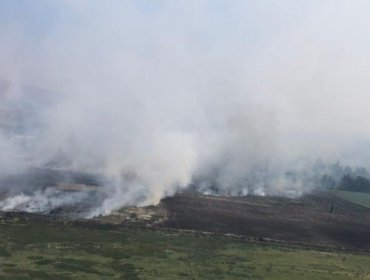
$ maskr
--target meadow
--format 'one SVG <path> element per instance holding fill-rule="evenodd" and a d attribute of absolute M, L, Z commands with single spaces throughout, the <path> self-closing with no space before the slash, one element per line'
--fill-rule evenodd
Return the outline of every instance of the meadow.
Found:
<path fill-rule="evenodd" d="M 342 190 L 332 190 L 331 192 L 335 195 L 341 198 L 351 202 L 362 206 L 368 208 L 370 208 L 370 193 L 359 192 L 355 192 Z"/>
<path fill-rule="evenodd" d="M 207 235 L 192 233 L 147 229 L 143 227 L 115 227 L 87 222 L 75 222 L 56 220 L 24 214 L 20 215 L 14 214 L 3 216 L 0 220 L 0 279 L 311 279 L 370 279 L 370 256 L 363 254 L 317 251 L 307 248 L 301 248 L 247 241 L 220 235 Z"/>

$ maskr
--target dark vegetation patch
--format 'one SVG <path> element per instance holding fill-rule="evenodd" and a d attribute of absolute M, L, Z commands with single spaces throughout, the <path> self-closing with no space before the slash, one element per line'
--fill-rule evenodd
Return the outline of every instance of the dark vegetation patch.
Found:
<path fill-rule="evenodd" d="M 17 267 L 17 265 L 13 263 L 4 263 L 2 264 L 1 265 L 1 266 L 6 267 L 11 267 L 12 268 Z"/>
<path fill-rule="evenodd" d="M 11 255 L 11 253 L 3 247 L 0 246 L 0 257 L 10 257 Z"/>
<path fill-rule="evenodd" d="M 38 265 L 48 265 L 53 263 L 56 261 L 49 259 L 42 259 L 35 261 L 35 264 Z"/>
<path fill-rule="evenodd" d="M 139 276 L 138 269 L 133 264 L 129 263 L 121 263 L 117 261 L 113 261 L 111 265 L 112 269 L 121 274 L 119 279 L 129 279 L 136 280 L 140 279 Z"/>
<path fill-rule="evenodd" d="M 95 269 L 96 262 L 91 261 L 87 260 L 76 259 L 68 258 L 62 258 L 53 263 L 54 268 L 58 270 L 66 271 L 79 272 L 90 273 L 94 274 L 103 275 L 102 273 Z"/>
<path fill-rule="evenodd" d="M 5 279 L 42 279 L 69 280 L 70 278 L 66 276 L 53 273 L 48 273 L 44 271 L 36 270 L 25 269 L 15 268 L 6 268 L 2 270 L 8 275 Z"/>
<path fill-rule="evenodd" d="M 370 179 L 366 178 L 362 176 L 354 176 L 350 174 L 345 174 L 341 179 L 339 185 L 336 189 L 351 191 L 355 192 L 359 192 L 370 193 Z"/>

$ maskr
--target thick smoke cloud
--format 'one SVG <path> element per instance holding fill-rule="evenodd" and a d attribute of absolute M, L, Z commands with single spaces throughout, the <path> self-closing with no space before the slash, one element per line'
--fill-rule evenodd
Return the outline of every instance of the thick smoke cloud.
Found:
<path fill-rule="evenodd" d="M 93 174 L 102 177 L 100 196 L 88 216 L 105 214 L 125 205 L 144 205 L 156 203 L 162 198 L 190 185 L 204 192 L 212 192 L 215 188 L 229 194 L 298 194 L 313 187 L 305 181 L 285 175 L 293 171 L 301 177 L 309 177 L 316 158 L 322 158 L 326 163 L 340 160 L 346 164 L 369 167 L 368 154 L 370 121 L 367 117 L 370 85 L 367 72 L 370 61 L 367 17 L 370 6 L 366 1 L 312 1 L 305 3 L 293 1 L 159 1 L 154 3 L 147 1 L 41 1 L 34 3 L 4 1 L 0 4 L 1 14 L 10 14 L 1 22 L 0 63 L 0 76 L 3 80 L 0 110 L 4 111 L 0 139 L 0 173 L 2 177 L 23 173 L 30 168 L 46 168 Z M 88 194 L 67 194 L 48 188 L 29 191 L 23 185 L 16 195 L 2 200 L 0 207 L 5 210 L 14 209 L 41 212 L 91 199 Z M 23 112 L 20 128 L 7 127 L 9 120 L 14 118 L 10 112 Z M 6 193 L 17 187 L 5 180 L 1 188 Z"/>

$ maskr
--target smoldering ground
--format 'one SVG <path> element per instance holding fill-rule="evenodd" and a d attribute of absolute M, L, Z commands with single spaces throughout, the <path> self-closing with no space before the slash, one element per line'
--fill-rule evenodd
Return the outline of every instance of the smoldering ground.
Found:
<path fill-rule="evenodd" d="M 2 193 L 9 193 L 1 204 L 3 209 L 18 209 L 33 211 L 49 211 L 66 203 L 97 200 L 88 216 L 108 213 L 125 205 L 144 205 L 156 203 L 161 199 L 191 185 L 207 193 L 215 189 L 231 194 L 298 194 L 313 187 L 305 178 L 313 177 L 313 162 L 320 157 L 325 162 L 340 161 L 353 166 L 369 166 L 367 153 L 369 145 L 368 91 L 369 85 L 367 70 L 370 60 L 367 28 L 369 4 L 365 1 L 311 1 L 307 3 L 292 1 L 213 1 L 160 1 L 155 3 L 143 1 L 88 1 L 40 1 L 36 3 L 4 1 L 0 4 L 1 21 L 0 75 L 7 85 L 2 87 L 0 148 L 1 154 L 0 163 L 2 178 L 26 173 L 36 168 L 92 174 L 104 179 L 99 184 L 99 200 L 78 192 L 63 193 L 50 191 L 48 184 L 37 190 L 20 184 L 2 183 Z"/>

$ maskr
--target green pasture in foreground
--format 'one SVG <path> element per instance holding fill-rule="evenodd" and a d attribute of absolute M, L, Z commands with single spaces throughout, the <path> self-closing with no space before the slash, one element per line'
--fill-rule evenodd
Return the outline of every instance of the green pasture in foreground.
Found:
<path fill-rule="evenodd" d="M 339 253 L 320 252 L 304 249 L 294 249 L 270 245 L 256 244 L 230 238 L 189 234 L 172 234 L 139 228 L 117 228 L 88 224 L 72 224 L 63 222 L 17 218 L 0 218 L 0 279 L 172 279 L 322 279 L 370 279 L 370 256 Z"/>
<path fill-rule="evenodd" d="M 343 199 L 347 200 L 351 202 L 365 207 L 370 208 L 370 193 L 356 192 L 347 191 L 341 190 L 332 190 L 331 192 L 335 195 Z"/>

